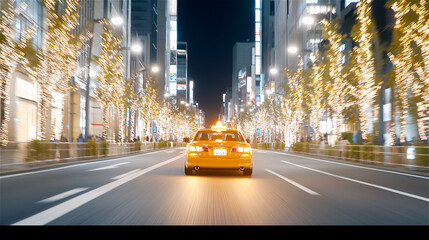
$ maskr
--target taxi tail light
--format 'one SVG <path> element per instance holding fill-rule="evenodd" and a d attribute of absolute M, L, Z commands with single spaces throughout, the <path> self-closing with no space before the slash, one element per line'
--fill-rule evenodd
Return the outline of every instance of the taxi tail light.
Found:
<path fill-rule="evenodd" d="M 207 147 L 197 146 L 190 146 L 189 149 L 190 152 L 208 152 L 208 148 Z"/>
<path fill-rule="evenodd" d="M 232 152 L 248 153 L 252 152 L 251 151 L 251 148 L 246 146 L 245 147 L 241 146 L 242 147 L 238 147 L 232 148 Z"/>

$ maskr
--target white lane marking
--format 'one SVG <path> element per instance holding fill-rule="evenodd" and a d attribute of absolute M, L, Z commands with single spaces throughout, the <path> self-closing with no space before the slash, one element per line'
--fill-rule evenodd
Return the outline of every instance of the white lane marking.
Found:
<path fill-rule="evenodd" d="M 131 162 L 122 162 L 124 163 L 119 163 L 112 165 L 104 167 L 96 168 L 97 169 L 86 170 L 89 171 L 94 171 L 105 170 L 117 168 L 118 166 L 130 163 Z"/>
<path fill-rule="evenodd" d="M 429 202 L 429 198 L 427 198 L 412 194 L 393 189 L 386 187 L 361 181 L 359 180 L 349 178 L 337 175 L 319 170 L 292 163 L 287 161 L 282 160 L 281 162 L 283 162 L 289 164 L 306 169 L 317 172 L 334 177 L 335 177 L 353 182 L 358 183 L 376 188 L 380 189 L 399 194 L 405 196 L 428 202 Z"/>
<path fill-rule="evenodd" d="M 162 166 L 172 162 L 184 156 L 183 154 L 159 163 L 152 166 L 139 171 L 133 174 L 131 174 L 112 182 L 73 198 L 67 201 L 57 205 L 44 211 L 29 217 L 11 225 L 44 225 L 74 210 L 92 200 L 122 185 L 144 174 Z"/>
<path fill-rule="evenodd" d="M 264 170 L 286 181 L 295 186 L 308 193 L 312 195 L 320 195 L 320 194 L 306 187 L 291 180 L 275 172 L 268 169 L 266 169 Z"/>
<path fill-rule="evenodd" d="M 131 158 L 139 157 L 139 156 L 152 154 L 162 152 L 158 150 L 158 151 L 147 152 L 135 155 L 120 157 L 112 159 L 98 161 L 86 162 L 88 163 L 75 164 L 62 167 L 46 169 L 44 170 L 35 171 L 12 174 L 11 174 L 0 176 L 0 179 L 3 179 L 8 178 L 21 176 L 34 174 L 47 172 L 65 169 L 70 168 L 87 165 L 100 163 L 107 162 L 122 160 L 124 159 Z"/>
<path fill-rule="evenodd" d="M 131 171 L 130 171 L 124 174 L 111 178 L 113 180 L 117 180 L 132 174 L 140 170 L 141 169 L 136 169 Z"/>
<path fill-rule="evenodd" d="M 272 151 L 272 153 L 281 154 L 290 156 L 303 158 L 317 161 L 324 162 L 341 165 L 354 167 L 358 168 L 367 169 L 375 171 L 390 173 L 394 174 L 407 176 L 425 179 L 429 179 L 429 177 L 404 173 L 387 170 L 386 170 L 375 168 L 361 166 L 350 164 L 337 162 L 335 161 L 324 160 L 315 158 L 302 156 L 280 152 Z"/>
<path fill-rule="evenodd" d="M 66 198 L 70 196 L 86 190 L 89 188 L 76 188 L 71 190 L 70 190 L 60 194 L 45 199 L 37 202 L 38 203 L 49 203 L 53 202 Z"/>

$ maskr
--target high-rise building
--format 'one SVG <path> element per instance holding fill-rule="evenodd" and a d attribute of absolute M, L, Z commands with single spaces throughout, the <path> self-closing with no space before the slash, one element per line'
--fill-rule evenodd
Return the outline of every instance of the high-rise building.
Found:
<path fill-rule="evenodd" d="M 240 97 L 241 89 L 242 87 L 246 86 L 247 76 L 251 76 L 251 68 L 247 68 L 252 66 L 252 54 L 255 44 L 254 42 L 237 42 L 233 47 L 232 86 L 231 92 L 232 97 L 231 102 L 232 107 L 231 110 L 231 116 L 238 116 L 241 107 L 245 106 L 246 103 L 244 99 Z"/>
<path fill-rule="evenodd" d="M 131 0 L 131 23 L 132 21 L 131 30 L 132 36 L 137 35 L 143 42 L 143 57 L 145 64 L 146 62 L 149 69 L 152 65 L 157 65 L 157 33 L 158 29 L 157 24 L 157 18 L 158 0 Z"/>

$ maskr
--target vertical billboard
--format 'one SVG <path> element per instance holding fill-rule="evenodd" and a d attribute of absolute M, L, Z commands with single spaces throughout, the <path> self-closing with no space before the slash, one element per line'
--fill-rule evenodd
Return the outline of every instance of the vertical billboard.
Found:
<path fill-rule="evenodd" d="M 169 26 L 169 34 L 168 32 L 169 40 L 170 56 L 169 77 L 169 84 L 170 96 L 175 96 L 177 95 L 177 91 L 176 87 L 177 83 L 177 0 L 169 0 L 168 8 L 169 18 L 170 19 Z"/>
<path fill-rule="evenodd" d="M 257 105 L 258 105 L 263 102 L 264 97 L 263 86 L 263 81 L 261 82 L 257 82 L 262 80 L 261 79 L 262 59 L 261 55 L 262 55 L 261 51 L 262 45 L 262 21 L 261 23 L 262 17 L 262 0 L 255 0 L 255 68 L 256 86 L 260 86 L 259 92 L 260 94 L 259 99 L 257 96 Z"/>

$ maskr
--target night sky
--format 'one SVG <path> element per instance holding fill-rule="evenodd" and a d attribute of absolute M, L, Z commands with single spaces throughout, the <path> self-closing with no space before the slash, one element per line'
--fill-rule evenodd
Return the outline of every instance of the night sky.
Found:
<path fill-rule="evenodd" d="M 222 95 L 232 83 L 232 48 L 236 42 L 244 42 L 248 39 L 254 42 L 254 0 L 178 0 L 178 41 L 184 41 L 188 43 L 188 77 L 194 78 L 194 102 L 198 102 L 200 107 L 205 111 L 206 121 L 206 126 L 209 126 L 215 122 L 219 113 L 222 102 Z"/>

